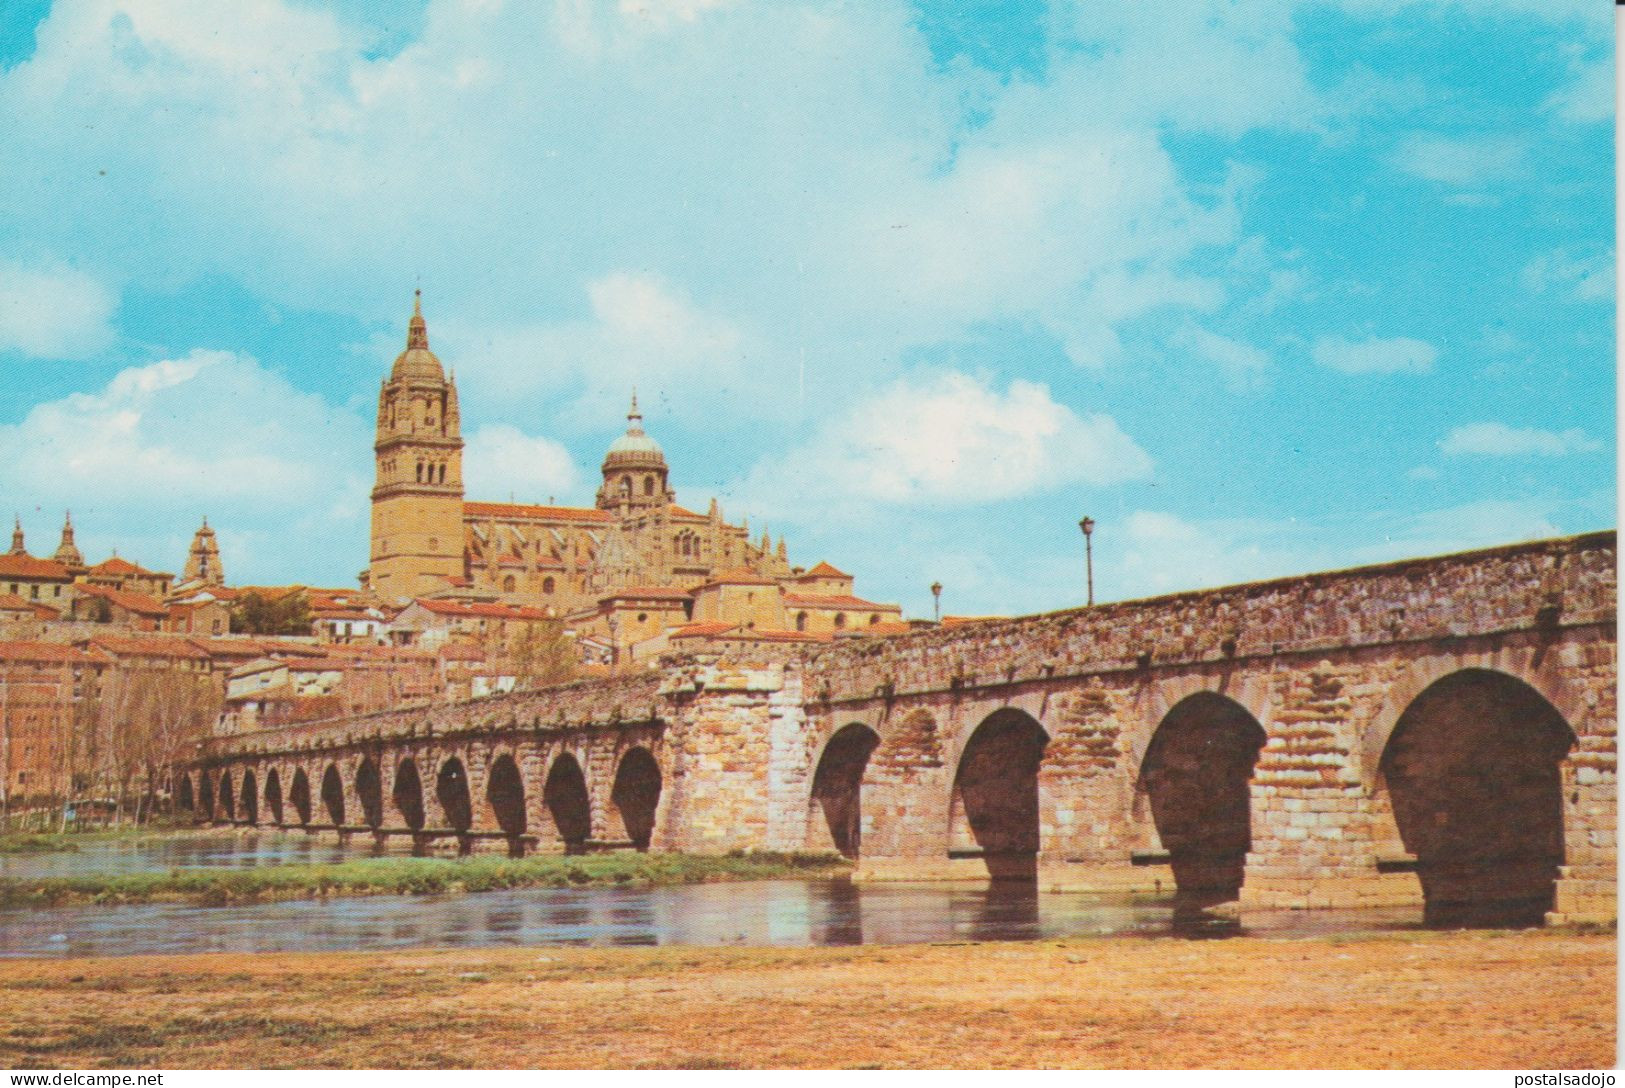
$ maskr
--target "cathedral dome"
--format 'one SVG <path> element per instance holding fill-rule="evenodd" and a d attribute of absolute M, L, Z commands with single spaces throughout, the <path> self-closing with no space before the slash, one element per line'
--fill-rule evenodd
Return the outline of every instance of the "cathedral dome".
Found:
<path fill-rule="evenodd" d="M 625 434 L 615 439 L 608 448 L 604 464 L 606 470 L 610 467 L 656 467 L 664 469 L 666 464 L 662 449 L 658 443 L 643 430 L 641 417 L 634 394 L 628 418 L 629 426 Z"/>
<path fill-rule="evenodd" d="M 444 381 L 444 371 L 438 358 L 429 350 L 426 323 L 421 313 L 421 291 L 415 294 L 413 316 L 409 324 L 407 348 L 395 359 L 389 379 L 394 382 L 409 380 Z"/>

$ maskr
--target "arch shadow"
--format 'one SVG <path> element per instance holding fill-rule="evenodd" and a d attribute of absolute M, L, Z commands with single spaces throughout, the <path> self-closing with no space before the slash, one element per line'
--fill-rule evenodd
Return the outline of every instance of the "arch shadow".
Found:
<path fill-rule="evenodd" d="M 627 837 L 638 851 L 646 851 L 650 848 L 662 783 L 662 776 L 656 759 L 645 747 L 633 747 L 622 756 L 612 788 L 611 801 L 620 814 Z"/>
<path fill-rule="evenodd" d="M 810 803 L 821 812 L 835 847 L 843 856 L 854 859 L 860 857 L 862 824 L 861 799 L 862 782 L 871 757 L 880 743 L 879 735 L 863 723 L 851 723 L 837 730 L 826 745 L 813 775 Z"/>
<path fill-rule="evenodd" d="M 574 755 L 566 752 L 556 758 L 551 768 L 544 788 L 543 799 L 568 854 L 584 853 L 591 830 L 590 800 L 584 773 Z"/>
<path fill-rule="evenodd" d="M 949 818 L 955 826 L 966 827 L 993 880 L 1036 880 L 1040 835 L 1038 772 L 1050 736 L 1031 715 L 1013 708 L 1005 708 L 991 714 L 979 724 L 966 743 L 955 773 Z"/>

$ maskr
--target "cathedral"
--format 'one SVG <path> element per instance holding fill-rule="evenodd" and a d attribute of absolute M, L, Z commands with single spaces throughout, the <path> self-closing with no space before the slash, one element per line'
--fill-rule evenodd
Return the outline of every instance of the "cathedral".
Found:
<path fill-rule="evenodd" d="M 755 615 L 739 625 L 810 633 L 853 626 L 892 627 L 901 619 L 899 606 L 875 604 L 852 596 L 851 577 L 822 562 L 809 571 L 791 566 L 784 539 L 751 541 L 748 526 L 728 523 L 714 498 L 704 514 L 677 504 L 662 447 L 645 431 L 634 394 L 625 432 L 610 443 L 601 466 L 602 482 L 592 508 L 477 501 L 465 497 L 462 476 L 463 444 L 455 379 L 431 350 L 419 295 L 408 328 L 407 342 L 381 386 L 377 418 L 370 563 L 361 580 L 380 599 L 400 603 L 419 598 L 487 601 L 532 608 L 572 621 L 613 613 L 616 601 L 637 612 L 640 624 L 671 629 L 708 612 L 702 590 L 720 585 L 761 585 L 776 604 L 763 613 L 752 592 Z M 649 618 L 651 608 L 670 617 L 662 623 Z"/>

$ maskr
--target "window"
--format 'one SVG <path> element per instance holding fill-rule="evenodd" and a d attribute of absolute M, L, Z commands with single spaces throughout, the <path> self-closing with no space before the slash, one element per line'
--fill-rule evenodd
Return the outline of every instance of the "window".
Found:
<path fill-rule="evenodd" d="M 423 475 L 424 465 L 420 460 L 416 465 L 416 482 L 421 483 L 423 482 Z"/>
<path fill-rule="evenodd" d="M 648 621 L 648 617 L 646 613 L 639 613 L 636 620 L 640 623 L 644 623 Z"/>
<path fill-rule="evenodd" d="M 644 479 L 644 496 L 653 496 L 654 490 L 655 481 L 653 476 L 646 476 Z"/>
<path fill-rule="evenodd" d="M 880 618 L 878 614 L 871 614 L 869 618 L 869 625 L 876 625 L 880 622 Z"/>
<path fill-rule="evenodd" d="M 555 590 L 555 581 L 553 577 L 549 576 L 543 580 L 543 590 L 544 594 L 552 594 Z"/>
<path fill-rule="evenodd" d="M 837 629 L 843 629 L 846 625 L 846 618 L 844 613 L 837 613 L 834 618 L 834 627 Z"/>
<path fill-rule="evenodd" d="M 515 592 L 516 582 L 514 575 L 508 575 L 504 577 L 502 585 L 505 593 L 511 593 Z"/>
<path fill-rule="evenodd" d="M 808 617 L 808 613 L 804 611 L 797 614 L 796 621 L 796 630 L 803 632 L 807 631 Z"/>

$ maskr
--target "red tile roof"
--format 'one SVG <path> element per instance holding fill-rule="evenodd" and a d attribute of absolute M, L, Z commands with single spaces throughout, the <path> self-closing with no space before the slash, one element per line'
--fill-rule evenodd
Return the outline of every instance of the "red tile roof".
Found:
<path fill-rule="evenodd" d="M 0 660 L 75 663 L 109 663 L 106 655 L 63 644 L 28 641 L 0 641 Z"/>
<path fill-rule="evenodd" d="M 81 584 L 76 588 L 82 596 L 100 598 L 127 611 L 141 615 L 161 618 L 168 614 L 168 609 L 157 599 L 145 594 L 90 584 Z"/>
<path fill-rule="evenodd" d="M 572 521 L 604 523 L 612 522 L 615 518 L 611 513 L 593 508 L 582 508 L 506 503 L 495 503 L 466 501 L 463 505 L 465 517 L 504 519 Z"/>
<path fill-rule="evenodd" d="M 0 577 L 13 577 L 69 581 L 70 577 L 66 566 L 53 560 L 39 559 L 31 556 L 2 553 L 0 557 Z"/>
<path fill-rule="evenodd" d="M 462 616 L 484 618 L 528 620 L 541 620 L 551 618 L 545 610 L 496 603 L 455 601 L 429 598 L 416 598 L 415 603 L 438 615 Z"/>
<path fill-rule="evenodd" d="M 721 621 L 711 621 L 691 624 L 675 629 L 669 635 L 670 639 L 711 637 L 734 629 L 736 625 Z"/>
<path fill-rule="evenodd" d="M 824 560 L 801 575 L 795 576 L 799 579 L 808 578 L 850 578 L 851 576 L 837 569 Z"/>
<path fill-rule="evenodd" d="M 701 521 L 708 520 L 707 516 L 696 513 L 681 506 L 674 503 L 669 505 L 667 509 L 669 515 L 684 518 L 696 519 Z"/>
<path fill-rule="evenodd" d="M 876 603 L 848 595 L 829 595 L 785 594 L 784 599 L 786 606 L 795 606 L 815 608 L 834 609 L 891 611 L 900 611 L 900 606 Z"/>
<path fill-rule="evenodd" d="M 5 593 L 0 595 L 0 611 L 9 612 L 30 612 L 37 618 L 49 619 L 59 616 L 59 610 L 22 597 L 16 594 Z"/>
<path fill-rule="evenodd" d="M 195 642 L 184 638 L 97 636 L 89 641 L 92 646 L 106 651 L 114 656 L 169 657 L 193 660 L 208 660 L 209 654 Z"/>

